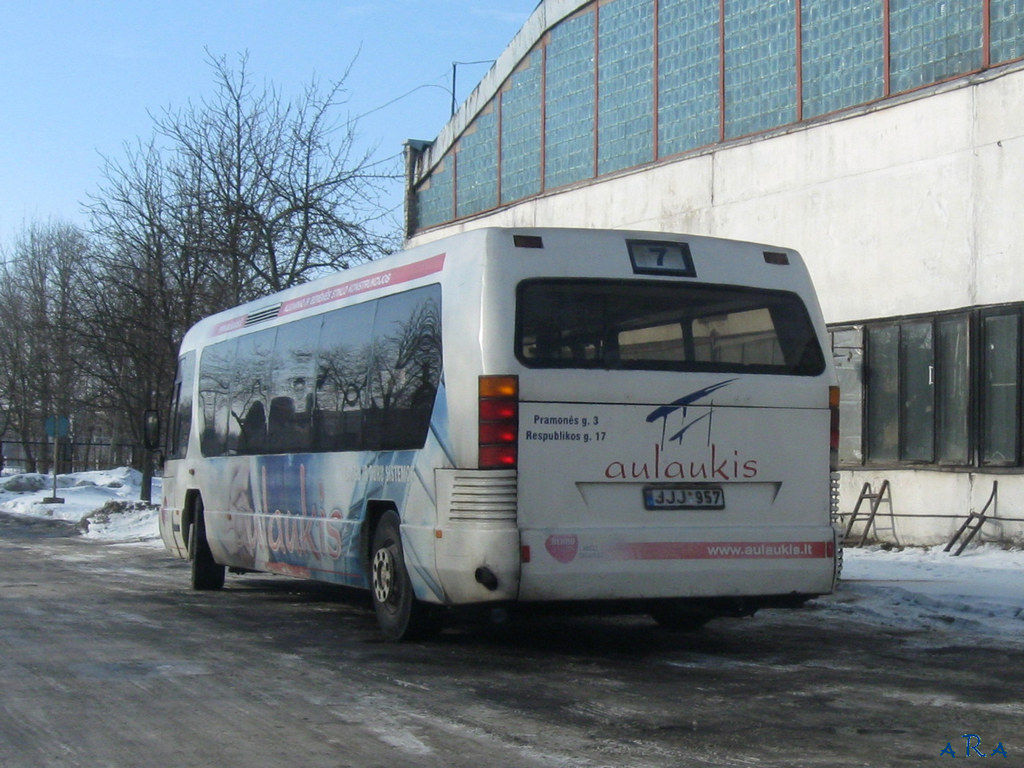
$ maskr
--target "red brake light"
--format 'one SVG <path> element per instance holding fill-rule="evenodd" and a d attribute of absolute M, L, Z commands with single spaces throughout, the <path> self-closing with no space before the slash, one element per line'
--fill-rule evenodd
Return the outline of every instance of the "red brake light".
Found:
<path fill-rule="evenodd" d="M 481 445 L 479 449 L 479 467 L 482 469 L 512 469 L 516 468 L 517 462 L 517 458 L 515 446 L 503 446 L 495 445 L 485 446 Z"/>
<path fill-rule="evenodd" d="M 480 399 L 479 415 L 482 422 L 515 420 L 517 415 L 517 402 L 509 400 L 490 400 Z"/>
<path fill-rule="evenodd" d="M 487 422 L 481 421 L 479 425 L 479 441 L 481 445 L 506 444 L 512 444 L 516 442 L 517 438 L 517 434 L 514 423 L 512 425 L 499 422 Z"/>
<path fill-rule="evenodd" d="M 517 468 L 518 418 L 518 376 L 480 376 L 479 381 L 479 421 L 478 432 L 479 454 L 478 466 L 482 469 Z"/>

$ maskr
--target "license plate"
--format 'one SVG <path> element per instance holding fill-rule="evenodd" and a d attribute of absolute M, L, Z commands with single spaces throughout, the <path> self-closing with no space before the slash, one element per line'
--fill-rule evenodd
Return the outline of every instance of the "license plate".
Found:
<path fill-rule="evenodd" d="M 720 509 L 724 508 L 724 494 L 722 488 L 718 486 L 689 486 L 647 486 L 643 489 L 645 509 L 651 510 Z"/>

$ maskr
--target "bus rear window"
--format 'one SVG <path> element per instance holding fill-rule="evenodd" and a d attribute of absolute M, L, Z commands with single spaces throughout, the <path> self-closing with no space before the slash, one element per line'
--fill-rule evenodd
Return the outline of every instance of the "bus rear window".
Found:
<path fill-rule="evenodd" d="M 516 336 L 517 357 L 530 368 L 622 369 L 758 373 L 815 376 L 825 371 L 825 361 L 809 315 L 801 299 L 795 293 L 734 286 L 640 281 L 541 279 L 521 283 L 518 292 Z"/>

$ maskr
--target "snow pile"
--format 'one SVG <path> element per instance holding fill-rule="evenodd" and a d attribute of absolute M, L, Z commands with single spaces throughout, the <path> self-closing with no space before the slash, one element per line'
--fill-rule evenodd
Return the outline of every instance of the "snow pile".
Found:
<path fill-rule="evenodd" d="M 43 500 L 54 496 L 53 476 L 34 473 L 6 475 L 0 479 L 0 511 L 10 514 L 65 521 L 78 525 L 86 537 L 100 540 L 122 542 L 152 542 L 159 546 L 156 506 L 140 503 L 141 472 L 124 467 L 116 469 L 57 475 L 56 498 L 63 499 L 62 503 L 48 503 Z M 160 499 L 161 481 L 157 477 L 152 485 L 152 499 Z"/>
<path fill-rule="evenodd" d="M 878 547 L 846 549 L 842 583 L 835 596 L 829 599 L 826 610 L 847 614 L 856 619 L 907 629 L 945 629 L 965 635 L 994 637 L 1011 642 L 1024 642 L 1024 550 L 987 544 L 969 547 L 958 557 L 946 552 L 942 547 L 890 550 Z"/>

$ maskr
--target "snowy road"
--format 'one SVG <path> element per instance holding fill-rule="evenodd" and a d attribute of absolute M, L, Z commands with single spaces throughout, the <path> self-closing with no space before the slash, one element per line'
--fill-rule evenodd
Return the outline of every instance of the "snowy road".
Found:
<path fill-rule="evenodd" d="M 890 583 L 891 553 L 852 553 L 848 568 L 856 578 L 835 595 L 796 612 L 765 611 L 751 619 L 718 621 L 694 635 L 673 635 L 642 618 L 523 620 L 507 627 L 455 626 L 430 644 L 381 644 L 373 616 L 361 601 L 327 587 L 259 575 L 232 578 L 220 594 L 188 591 L 186 566 L 147 542 L 126 545 L 70 534 L 67 527 L 4 517 L 0 530 L 0 767 L 45 766 L 339 766 L 474 766 L 899 766 L 944 759 L 946 746 L 962 759 L 968 746 L 989 755 L 1002 745 L 1011 766 L 1024 759 L 1024 646 L 1005 600 L 994 617 L 977 611 L 972 594 L 955 601 L 948 594 L 967 591 L 968 578 L 933 596 Z M 1020 553 L 976 552 L 994 571 Z M 904 572 L 928 573 L 929 553 L 903 563 Z M 977 572 L 966 556 L 958 567 Z"/>

